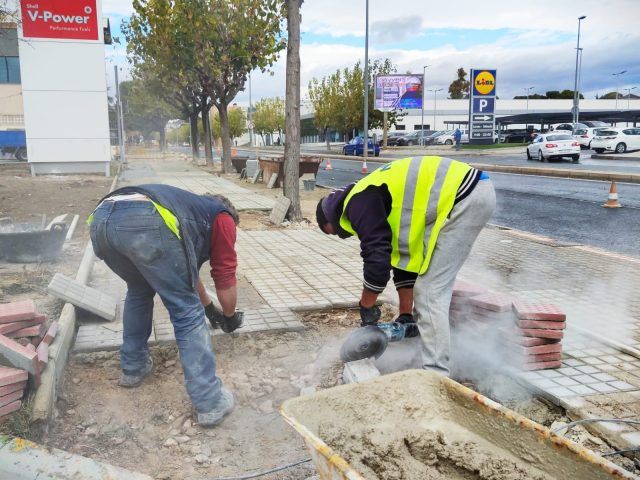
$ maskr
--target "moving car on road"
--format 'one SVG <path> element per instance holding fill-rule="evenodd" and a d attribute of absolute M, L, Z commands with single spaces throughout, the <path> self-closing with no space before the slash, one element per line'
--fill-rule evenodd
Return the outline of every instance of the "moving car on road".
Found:
<path fill-rule="evenodd" d="M 614 151 L 617 153 L 624 153 L 629 150 L 640 149 L 640 128 L 617 128 L 609 127 L 598 129 L 591 142 L 591 148 L 597 153 L 602 153 L 606 151 Z"/>
<path fill-rule="evenodd" d="M 362 137 L 354 137 L 349 143 L 344 145 L 342 149 L 343 155 L 354 155 L 363 156 L 364 152 L 364 142 Z M 374 145 L 373 141 L 370 137 L 368 140 L 368 155 L 373 155 L 378 157 L 380 153 L 380 145 L 376 144 Z"/>
<path fill-rule="evenodd" d="M 563 157 L 570 157 L 574 163 L 578 163 L 580 156 L 580 144 L 573 137 L 570 132 L 550 132 L 552 133 L 541 134 L 536 137 L 531 144 L 528 145 L 526 153 L 528 161 L 535 158 L 542 162 L 547 162 L 552 159 L 560 159 Z"/>

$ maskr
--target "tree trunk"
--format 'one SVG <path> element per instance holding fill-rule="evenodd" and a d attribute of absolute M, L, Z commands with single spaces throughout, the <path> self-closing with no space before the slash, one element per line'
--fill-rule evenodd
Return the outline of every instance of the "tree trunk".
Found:
<path fill-rule="evenodd" d="M 224 173 L 232 173 L 233 169 L 231 161 L 231 142 L 229 130 L 227 104 L 221 104 L 216 106 L 219 112 L 222 147 L 222 164 Z"/>
<path fill-rule="evenodd" d="M 288 34 L 286 68 L 285 132 L 284 165 L 284 195 L 291 200 L 291 206 L 289 212 L 289 220 L 297 222 L 302 221 L 302 216 L 299 192 L 300 133 L 300 23 L 301 19 L 300 8 L 303 0 L 287 0 L 287 26 Z"/>
<path fill-rule="evenodd" d="M 205 155 L 206 161 L 208 165 L 213 166 L 212 138 L 210 120 L 209 114 L 211 109 L 211 105 L 202 109 L 201 113 L 202 117 L 203 128 L 204 134 L 204 141 Z"/>
<path fill-rule="evenodd" d="M 330 151 L 331 149 L 330 139 L 329 132 L 329 128 L 327 127 L 325 127 L 324 131 L 327 150 Z"/>
<path fill-rule="evenodd" d="M 386 150 L 387 146 L 388 136 L 388 113 L 385 111 L 383 114 L 383 146 Z"/>
<path fill-rule="evenodd" d="M 198 137 L 198 113 L 196 112 L 190 114 L 190 127 L 191 137 L 192 157 L 194 161 L 199 158 Z"/>

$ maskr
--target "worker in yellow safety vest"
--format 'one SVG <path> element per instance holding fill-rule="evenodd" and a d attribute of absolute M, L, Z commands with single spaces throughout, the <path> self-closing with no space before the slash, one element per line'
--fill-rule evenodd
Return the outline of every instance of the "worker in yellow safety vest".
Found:
<path fill-rule="evenodd" d="M 316 215 L 319 226 L 324 233 L 347 238 L 355 235 L 360 240 L 364 283 L 359 305 L 362 325 L 375 325 L 380 317 L 380 309 L 375 305 L 379 294 L 384 290 L 392 271 L 395 286 L 399 296 L 399 316 L 396 321 L 405 324 L 407 336 L 422 336 L 422 366 L 448 375 L 450 342 L 449 321 L 449 309 L 455 278 L 480 232 L 492 215 L 495 207 L 495 190 L 487 174 L 459 161 L 435 156 L 425 156 L 401 159 L 387 164 L 360 180 L 334 192 L 320 200 L 317 206 Z"/>

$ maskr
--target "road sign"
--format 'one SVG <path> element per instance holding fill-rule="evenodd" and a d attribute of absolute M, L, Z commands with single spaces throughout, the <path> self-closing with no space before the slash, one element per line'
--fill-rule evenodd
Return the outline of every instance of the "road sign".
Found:
<path fill-rule="evenodd" d="M 495 96 L 496 80 L 496 70 L 487 70 L 473 69 L 472 72 L 473 92 L 473 96 Z"/>
<path fill-rule="evenodd" d="M 473 106 L 472 113 L 476 114 L 477 113 L 494 113 L 495 103 L 495 98 L 491 97 L 482 97 L 478 98 L 473 98 Z"/>
<path fill-rule="evenodd" d="M 480 114 L 480 115 L 476 114 L 472 115 L 472 122 L 489 122 L 493 123 L 494 121 L 494 115 L 484 115 Z"/>
<path fill-rule="evenodd" d="M 493 131 L 473 131 L 472 129 L 471 135 L 471 139 L 492 139 L 493 135 Z"/>
<path fill-rule="evenodd" d="M 494 123 L 492 122 L 473 122 L 472 125 L 472 130 L 493 130 L 494 128 Z"/>

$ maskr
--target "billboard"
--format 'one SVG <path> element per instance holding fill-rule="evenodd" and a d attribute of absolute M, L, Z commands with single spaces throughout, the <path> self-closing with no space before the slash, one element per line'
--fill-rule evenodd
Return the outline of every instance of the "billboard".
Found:
<path fill-rule="evenodd" d="M 494 142 L 496 93 L 496 81 L 497 73 L 495 69 L 471 69 L 471 80 L 472 84 L 469 108 L 469 119 L 470 133 L 469 140 L 471 144 L 490 144 Z"/>
<path fill-rule="evenodd" d="M 99 40 L 96 0 L 21 0 L 21 13 L 23 34 L 23 38 L 77 39 L 82 40 Z"/>
<path fill-rule="evenodd" d="M 378 75 L 375 79 L 375 89 L 374 108 L 383 111 L 389 111 L 397 109 L 421 109 L 423 96 L 423 74 L 403 74 L 401 75 Z"/>

